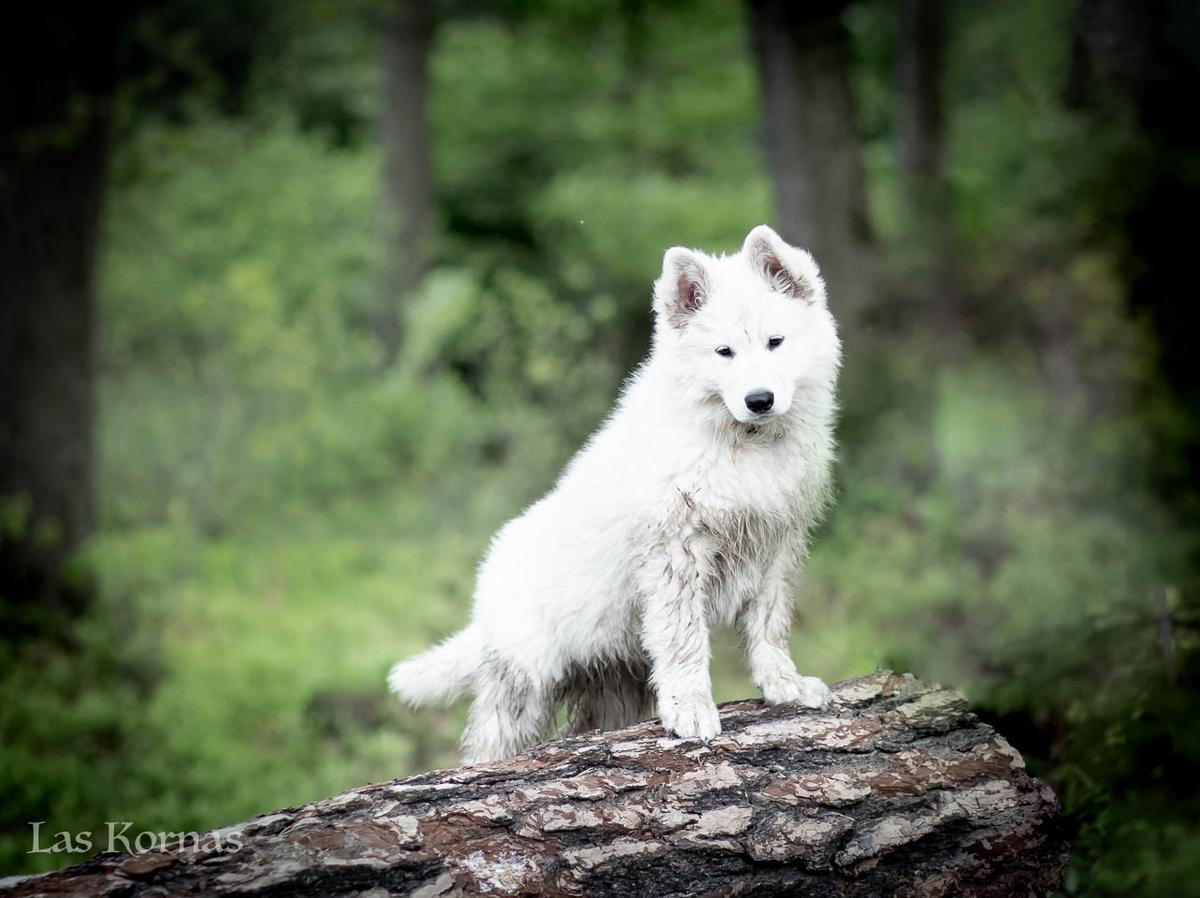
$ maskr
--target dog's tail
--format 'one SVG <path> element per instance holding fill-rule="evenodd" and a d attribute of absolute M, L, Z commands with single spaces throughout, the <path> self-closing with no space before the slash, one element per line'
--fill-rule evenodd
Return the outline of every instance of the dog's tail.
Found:
<path fill-rule="evenodd" d="M 388 685 L 391 691 L 410 705 L 446 705 L 462 695 L 472 683 L 482 652 L 482 639 L 475 627 L 470 625 L 422 654 L 395 664 L 388 674 Z"/>

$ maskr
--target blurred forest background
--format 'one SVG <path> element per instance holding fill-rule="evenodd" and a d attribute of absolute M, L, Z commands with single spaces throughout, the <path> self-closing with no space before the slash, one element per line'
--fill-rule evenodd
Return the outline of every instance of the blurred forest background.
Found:
<path fill-rule="evenodd" d="M 352 0 L 164 0 L 11 10 L 3 33 L 0 170 L 0 874 L 38 870 L 76 858 L 29 854 L 31 820 L 50 830 L 103 830 L 103 820 L 134 820 L 134 830 L 201 830 L 361 784 L 451 764 L 464 711 L 406 713 L 384 693 L 387 666 L 455 629 L 467 616 L 475 564 L 497 526 L 539 495 L 611 405 L 622 378 L 648 349 L 650 285 L 670 244 L 734 251 L 750 227 L 765 220 L 818 255 L 847 341 L 838 507 L 819 536 L 800 593 L 793 651 L 804 672 L 834 679 L 888 666 L 960 687 L 1057 789 L 1076 845 L 1067 894 L 1181 896 L 1200 889 L 1200 660 L 1197 312 L 1194 260 L 1200 165 L 1194 95 L 1200 72 L 1200 6 L 1188 0 L 860 0 Z M 753 695 L 732 638 L 722 634 L 715 672 L 720 700 Z"/>

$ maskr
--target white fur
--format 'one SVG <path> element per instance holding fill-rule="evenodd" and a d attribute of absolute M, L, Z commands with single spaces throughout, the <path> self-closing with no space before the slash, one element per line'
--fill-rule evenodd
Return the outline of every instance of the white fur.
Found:
<path fill-rule="evenodd" d="M 678 247 L 668 250 L 654 292 L 656 320 L 653 352 L 627 383 L 615 411 L 570 463 L 552 491 L 498 532 L 478 573 L 472 621 L 461 633 L 423 655 L 395 665 L 388 679 L 391 689 L 412 704 L 449 700 L 471 687 L 476 694 L 463 742 L 466 763 L 508 756 L 537 741 L 563 700 L 571 704 L 573 726 L 619 726 L 649 716 L 652 697 L 665 727 L 683 737 L 711 738 L 721 730 L 709 677 L 709 626 L 737 622 L 754 680 L 768 702 L 823 707 L 830 693 L 820 679 L 798 675 L 787 648 L 792 606 L 787 582 L 805 553 L 807 536 L 828 506 L 840 345 L 817 267 L 808 253 L 785 244 L 769 227 L 758 226 L 737 255 L 716 257 Z M 756 416 L 746 407 L 746 393 L 766 389 L 776 397 L 771 413 Z M 767 348 L 770 337 L 784 337 L 777 349 Z M 732 359 L 717 354 L 720 345 L 733 350 Z"/>

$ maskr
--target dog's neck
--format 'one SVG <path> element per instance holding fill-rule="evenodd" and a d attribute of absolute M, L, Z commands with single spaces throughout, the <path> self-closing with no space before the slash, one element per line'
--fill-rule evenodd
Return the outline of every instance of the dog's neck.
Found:
<path fill-rule="evenodd" d="M 786 420 L 787 415 L 758 421 L 740 422 L 730 418 L 728 425 L 731 441 L 736 444 L 746 446 L 751 445 L 768 447 L 781 444 L 787 439 L 791 428 Z"/>

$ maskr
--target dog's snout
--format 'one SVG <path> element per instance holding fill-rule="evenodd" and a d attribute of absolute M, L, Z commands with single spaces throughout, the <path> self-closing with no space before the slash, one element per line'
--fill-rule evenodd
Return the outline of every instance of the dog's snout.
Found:
<path fill-rule="evenodd" d="M 746 394 L 745 401 L 747 408 L 754 413 L 764 413 L 768 411 L 772 408 L 774 401 L 774 395 L 771 391 L 765 390 L 755 390 Z"/>

